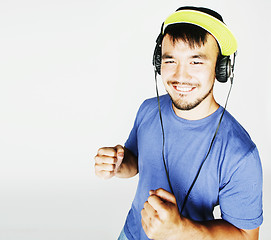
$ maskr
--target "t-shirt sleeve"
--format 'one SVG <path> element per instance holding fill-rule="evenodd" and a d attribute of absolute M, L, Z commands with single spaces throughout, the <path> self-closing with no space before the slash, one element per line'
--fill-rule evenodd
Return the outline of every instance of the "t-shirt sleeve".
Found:
<path fill-rule="evenodd" d="M 132 129 L 126 142 L 125 143 L 125 147 L 131 151 L 135 156 L 138 156 L 138 139 L 137 137 L 138 129 L 144 120 L 144 119 L 149 118 L 145 116 L 147 116 L 154 110 L 157 105 L 156 99 L 146 99 L 141 105 L 137 113 L 135 121 Z"/>
<path fill-rule="evenodd" d="M 225 220 L 237 227 L 241 229 L 254 229 L 260 226 L 263 220 L 262 201 L 262 168 L 260 159 L 259 154 L 255 146 L 254 149 L 245 155 L 237 165 L 237 166 L 231 174 L 227 182 L 222 185 L 219 194 L 219 201 L 221 212 L 221 217 Z"/>
<path fill-rule="evenodd" d="M 130 133 L 128 138 L 125 143 L 125 147 L 131 151 L 137 158 L 138 156 L 138 152 L 137 135 L 137 117 L 134 123 L 134 125 Z"/>
<path fill-rule="evenodd" d="M 137 158 L 138 155 L 138 148 L 137 133 L 139 125 L 142 120 L 144 116 L 144 114 L 146 107 L 148 101 L 146 99 L 141 105 L 137 113 L 132 130 L 131 131 L 128 138 L 125 143 L 125 147 L 131 151 Z"/>

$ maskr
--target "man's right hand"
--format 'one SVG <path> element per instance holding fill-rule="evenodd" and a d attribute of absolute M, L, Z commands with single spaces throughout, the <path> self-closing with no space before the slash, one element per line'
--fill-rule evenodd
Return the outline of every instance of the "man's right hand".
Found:
<path fill-rule="evenodd" d="M 95 157 L 95 174 L 99 177 L 104 179 L 108 179 L 111 178 L 116 175 L 123 160 L 124 156 L 124 148 L 120 145 L 118 145 L 114 147 L 104 147 L 99 149 L 97 154 Z"/>

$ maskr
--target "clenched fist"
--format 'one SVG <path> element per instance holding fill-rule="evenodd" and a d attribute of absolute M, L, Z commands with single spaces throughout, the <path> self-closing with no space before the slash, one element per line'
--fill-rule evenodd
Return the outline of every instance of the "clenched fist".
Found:
<path fill-rule="evenodd" d="M 99 149 L 97 154 L 95 157 L 95 174 L 99 177 L 104 179 L 108 179 L 116 175 L 123 160 L 124 156 L 124 148 L 120 145 L 118 145 L 114 147 L 104 147 Z"/>
<path fill-rule="evenodd" d="M 176 200 L 173 194 L 168 192 L 161 188 L 154 191 L 150 191 L 150 195 L 147 201 L 145 202 L 144 207 L 141 212 L 142 220 L 142 226 L 146 234 L 150 239 L 160 240 L 169 239 L 167 240 L 176 239 L 186 239 L 184 238 L 180 238 L 180 232 L 182 229 L 182 220 L 178 210 L 178 206 L 177 205 Z"/>

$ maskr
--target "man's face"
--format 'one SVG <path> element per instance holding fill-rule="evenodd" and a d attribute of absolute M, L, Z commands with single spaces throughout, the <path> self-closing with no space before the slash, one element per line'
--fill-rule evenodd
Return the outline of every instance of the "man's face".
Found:
<path fill-rule="evenodd" d="M 213 87 L 215 79 L 215 69 L 218 52 L 218 46 L 215 39 L 208 33 L 206 43 L 198 47 L 196 44 L 194 48 L 191 48 L 188 43 L 181 41 L 183 40 L 173 42 L 169 35 L 165 35 L 162 44 L 162 53 L 161 76 L 166 90 L 171 97 L 175 110 L 190 110 L 195 108 L 200 105 L 202 106 L 209 107 L 214 102 L 213 93 Z"/>

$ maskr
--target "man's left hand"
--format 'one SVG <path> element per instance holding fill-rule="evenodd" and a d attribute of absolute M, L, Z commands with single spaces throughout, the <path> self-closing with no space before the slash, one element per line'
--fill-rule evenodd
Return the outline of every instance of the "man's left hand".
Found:
<path fill-rule="evenodd" d="M 174 195 L 170 193 L 163 189 L 159 189 L 155 190 L 150 190 L 150 195 L 147 201 L 145 202 L 144 207 L 141 212 L 142 220 L 142 226 L 147 236 L 151 239 L 159 240 L 160 239 L 175 239 L 180 234 L 181 228 L 181 216 L 179 213 L 176 201 Z"/>

